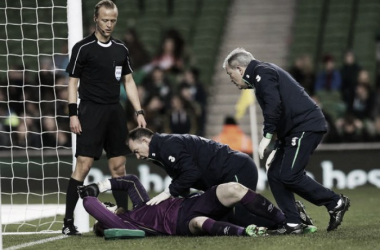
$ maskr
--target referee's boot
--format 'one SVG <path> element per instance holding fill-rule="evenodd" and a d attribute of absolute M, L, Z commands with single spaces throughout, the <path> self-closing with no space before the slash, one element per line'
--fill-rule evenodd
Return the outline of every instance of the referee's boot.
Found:
<path fill-rule="evenodd" d="M 62 234 L 66 235 L 75 236 L 80 236 L 81 234 L 77 229 L 77 228 L 74 224 L 74 220 L 72 219 L 68 219 L 64 218 L 64 224 L 62 230 Z"/>
<path fill-rule="evenodd" d="M 311 217 L 306 213 L 305 207 L 301 201 L 295 201 L 297 209 L 299 213 L 300 217 L 302 223 L 309 226 L 313 226 L 314 224 Z"/>
<path fill-rule="evenodd" d="M 341 194 L 341 198 L 338 203 L 339 205 L 332 210 L 329 211 L 330 217 L 329 225 L 328 226 L 327 230 L 328 232 L 337 229 L 343 220 L 344 215 L 348 210 L 350 206 L 350 199 L 347 197 Z"/>

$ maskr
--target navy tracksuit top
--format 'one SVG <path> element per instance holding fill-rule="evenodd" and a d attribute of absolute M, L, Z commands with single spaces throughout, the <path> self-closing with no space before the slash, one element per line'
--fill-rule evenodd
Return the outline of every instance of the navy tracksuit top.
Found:
<path fill-rule="evenodd" d="M 327 132 L 327 125 L 324 116 L 321 110 L 305 91 L 303 87 L 293 79 L 291 75 L 281 68 L 274 64 L 262 62 L 256 60 L 252 60 L 244 72 L 243 79 L 250 88 L 254 88 L 257 100 L 263 112 L 264 120 L 264 137 L 267 133 L 272 134 L 276 132 L 279 139 L 283 138 L 292 132 L 304 132 L 308 131 L 315 132 Z"/>
<path fill-rule="evenodd" d="M 190 188 L 195 188 L 201 190 L 206 190 L 215 185 L 221 184 L 233 179 L 233 177 L 240 169 L 244 167 L 247 161 L 253 161 L 247 154 L 232 150 L 229 146 L 199 136 L 187 134 L 160 134 L 156 133 L 153 136 L 149 145 L 149 159 L 154 163 L 164 169 L 173 180 L 169 187 L 170 193 L 175 197 L 180 195 L 184 196 L 189 192 Z"/>

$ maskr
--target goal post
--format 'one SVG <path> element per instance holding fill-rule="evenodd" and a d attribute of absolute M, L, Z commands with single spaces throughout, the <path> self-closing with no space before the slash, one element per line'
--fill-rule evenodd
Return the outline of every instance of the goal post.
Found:
<path fill-rule="evenodd" d="M 63 221 L 67 185 L 75 165 L 75 139 L 69 129 L 69 121 L 67 109 L 67 76 L 65 69 L 72 46 L 83 37 L 82 18 L 82 0 L 5 0 L 0 2 L 0 195 L 0 244 L 2 235 L 8 234 L 43 233 L 60 233 Z M 89 217 L 79 203 L 75 212 L 75 223 L 81 232 L 89 232 Z"/>
<path fill-rule="evenodd" d="M 72 49 L 76 42 L 77 42 L 83 38 L 82 12 L 82 2 L 79 0 L 68 0 L 67 10 L 68 30 L 68 42 L 69 54 L 71 58 L 71 53 Z M 75 223 L 78 228 L 79 232 L 89 232 L 89 217 L 88 213 L 84 210 L 83 203 L 82 199 L 79 199 L 74 213 L 75 219 Z M 75 155 L 76 147 L 76 135 L 72 132 L 72 140 L 73 168 L 73 172 L 76 165 L 76 159 Z M 77 102 L 79 105 L 79 98 Z"/>

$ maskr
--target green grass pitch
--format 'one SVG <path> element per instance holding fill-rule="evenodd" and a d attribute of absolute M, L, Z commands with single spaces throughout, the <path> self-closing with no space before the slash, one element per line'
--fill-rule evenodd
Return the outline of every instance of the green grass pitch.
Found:
<path fill-rule="evenodd" d="M 318 229 L 317 233 L 299 236 L 271 236 L 260 238 L 238 237 L 180 237 L 176 236 L 164 237 L 154 237 L 139 239 L 126 240 L 106 241 L 102 238 L 97 238 L 91 233 L 87 233 L 79 237 L 69 237 L 23 248 L 21 249 L 66 249 L 70 250 L 75 249 L 79 249 L 84 250 L 89 249 L 93 250 L 98 249 L 124 249 L 143 250 L 152 249 L 156 250 L 161 249 L 208 249 L 212 250 L 223 249 L 261 249 L 265 250 L 278 249 L 332 249 L 336 250 L 343 249 L 378 249 L 380 241 L 380 221 L 379 217 L 380 213 L 380 198 L 379 194 L 380 188 L 366 186 L 352 190 L 337 190 L 337 192 L 346 194 L 351 200 L 351 205 L 350 210 L 346 213 L 342 225 L 335 231 L 327 233 L 326 230 L 329 219 L 328 213 L 324 207 L 317 207 L 301 199 L 305 204 L 307 212 L 313 219 Z M 3 236 L 3 247 L 4 249 L 53 237 L 61 236 L 56 234 L 51 234 L 47 235 L 7 235 Z M 273 202 L 273 197 L 268 190 L 262 193 Z M 56 220 L 63 220 L 59 216 Z"/>

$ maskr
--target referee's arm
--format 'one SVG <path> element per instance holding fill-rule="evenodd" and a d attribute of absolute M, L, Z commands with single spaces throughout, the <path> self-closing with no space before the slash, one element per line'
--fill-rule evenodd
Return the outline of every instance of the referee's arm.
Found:
<path fill-rule="evenodd" d="M 76 111 L 77 113 L 77 93 L 79 78 L 70 77 L 69 79 L 68 88 L 68 101 L 69 105 L 71 104 L 75 104 L 75 113 L 69 113 L 70 119 L 70 131 L 76 134 L 80 134 L 82 132 L 81 125 L 80 123 Z"/>
<path fill-rule="evenodd" d="M 135 110 L 136 111 L 138 111 L 142 109 L 140 103 L 136 85 L 131 73 L 123 76 L 124 84 L 126 92 L 127 95 Z M 143 115 L 137 115 L 137 119 L 138 127 L 146 127 L 146 123 L 145 119 Z"/>

